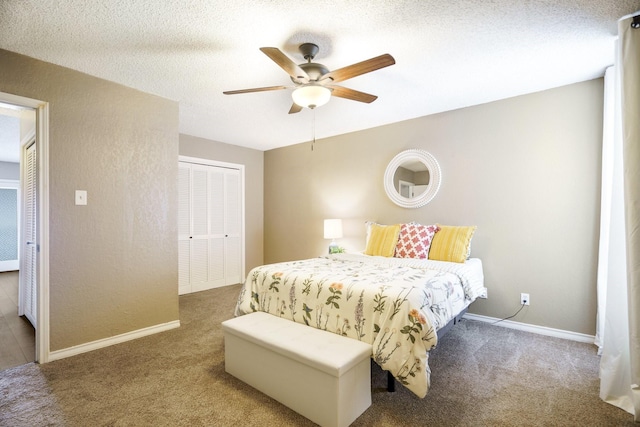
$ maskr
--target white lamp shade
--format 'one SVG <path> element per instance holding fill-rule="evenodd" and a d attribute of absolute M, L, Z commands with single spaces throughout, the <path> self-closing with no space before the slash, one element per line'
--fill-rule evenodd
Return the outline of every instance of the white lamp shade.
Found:
<path fill-rule="evenodd" d="M 343 236 L 342 223 L 342 219 L 324 219 L 324 239 L 331 239 L 342 238 Z"/>
<path fill-rule="evenodd" d="M 331 94 L 331 90 L 325 87 L 317 85 L 306 85 L 298 88 L 292 92 L 293 102 L 299 106 L 312 109 L 324 105 L 330 100 Z"/>

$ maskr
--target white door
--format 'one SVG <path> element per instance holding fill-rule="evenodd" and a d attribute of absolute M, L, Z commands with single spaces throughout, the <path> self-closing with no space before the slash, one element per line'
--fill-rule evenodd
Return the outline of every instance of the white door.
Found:
<path fill-rule="evenodd" d="M 179 221 L 178 229 L 179 251 L 179 294 L 191 292 L 190 280 L 191 272 L 191 181 L 191 169 L 189 165 L 181 162 L 179 164 L 179 209 L 178 213 Z"/>
<path fill-rule="evenodd" d="M 211 191 L 209 204 L 210 208 L 211 244 L 210 248 L 211 252 L 210 261 L 214 279 L 219 286 L 238 283 L 242 280 L 241 263 L 241 232 L 242 228 L 241 217 L 241 179 L 240 170 L 220 167 L 210 167 L 209 178 Z"/>
<path fill-rule="evenodd" d="M 11 271 L 19 270 L 19 181 L 7 180 L 0 180 L 0 272 Z"/>
<path fill-rule="evenodd" d="M 34 140 L 25 147 L 23 172 L 23 226 L 21 232 L 22 236 L 21 240 L 20 277 L 19 314 L 25 316 L 36 328 L 37 298 L 37 226 L 37 178 L 36 145 Z"/>
<path fill-rule="evenodd" d="M 225 227 L 224 252 L 225 262 L 224 267 L 226 284 L 235 284 L 243 281 L 242 262 L 242 231 L 243 227 L 242 220 L 242 180 L 240 171 L 236 169 L 226 169 L 224 184 L 225 197 L 224 210 L 225 208 L 224 221 Z"/>
<path fill-rule="evenodd" d="M 190 292 L 194 292 L 211 288 L 224 284 L 210 262 L 213 237 L 210 232 L 208 195 L 212 191 L 210 185 L 208 177 L 208 167 L 201 165 L 191 165 L 191 210 L 190 257 Z"/>
<path fill-rule="evenodd" d="M 179 293 L 183 294 L 238 283 L 242 280 L 243 257 L 242 244 L 242 173 L 239 169 L 184 162 L 179 162 Z"/>

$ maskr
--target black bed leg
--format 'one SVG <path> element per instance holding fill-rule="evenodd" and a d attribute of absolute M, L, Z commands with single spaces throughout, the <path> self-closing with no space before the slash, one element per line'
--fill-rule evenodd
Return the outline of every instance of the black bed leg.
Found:
<path fill-rule="evenodd" d="M 391 373 L 389 372 L 387 372 L 387 391 L 390 392 L 395 392 L 395 379 Z"/>

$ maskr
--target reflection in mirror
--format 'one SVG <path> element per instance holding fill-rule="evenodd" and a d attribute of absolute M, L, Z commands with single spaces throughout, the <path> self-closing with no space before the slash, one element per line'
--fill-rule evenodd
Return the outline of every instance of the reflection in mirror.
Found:
<path fill-rule="evenodd" d="M 389 198 L 399 206 L 410 208 L 418 208 L 430 202 L 435 196 L 439 189 L 441 181 L 441 173 L 439 165 L 435 158 L 429 153 L 423 150 L 413 149 L 403 151 L 394 157 L 387 167 L 384 179 L 385 190 Z"/>
<path fill-rule="evenodd" d="M 427 190 L 430 178 L 430 174 L 425 164 L 419 161 L 406 161 L 396 168 L 393 179 L 395 189 L 400 195 L 411 199 L 419 196 Z"/>

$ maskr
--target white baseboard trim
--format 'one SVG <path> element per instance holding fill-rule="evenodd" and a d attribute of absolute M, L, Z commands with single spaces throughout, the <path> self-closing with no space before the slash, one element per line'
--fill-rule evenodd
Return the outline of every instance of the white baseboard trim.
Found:
<path fill-rule="evenodd" d="M 496 326 L 500 326 L 523 331 L 559 338 L 585 343 L 594 344 L 595 336 L 574 332 L 535 325 L 505 320 L 495 324 Z M 466 313 L 462 318 L 488 323 L 493 323 L 501 319 L 468 313 Z"/>
<path fill-rule="evenodd" d="M 102 348 L 132 340 L 157 333 L 166 331 L 180 327 L 180 320 L 169 322 L 129 332 L 115 336 L 86 343 L 59 350 L 53 351 L 49 353 L 48 361 L 58 360 Z"/>

